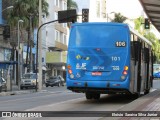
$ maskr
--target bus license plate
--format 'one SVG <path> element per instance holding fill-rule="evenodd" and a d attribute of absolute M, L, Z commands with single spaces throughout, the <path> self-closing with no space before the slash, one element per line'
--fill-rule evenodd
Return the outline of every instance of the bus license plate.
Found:
<path fill-rule="evenodd" d="M 103 74 L 100 72 L 92 72 L 92 76 L 101 76 Z"/>

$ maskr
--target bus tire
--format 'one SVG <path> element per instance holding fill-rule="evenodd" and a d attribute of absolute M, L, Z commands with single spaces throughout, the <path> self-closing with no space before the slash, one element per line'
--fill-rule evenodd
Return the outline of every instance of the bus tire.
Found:
<path fill-rule="evenodd" d="M 88 100 L 93 98 L 93 95 L 90 93 L 86 92 L 85 94 L 87 100 L 88 98 Z"/>
<path fill-rule="evenodd" d="M 140 93 L 138 92 L 139 93 L 135 93 L 134 96 L 135 98 L 139 98 L 140 97 Z"/>
<path fill-rule="evenodd" d="M 100 98 L 100 94 L 98 93 L 96 94 L 94 94 L 93 98 L 97 100 L 101 99 Z"/>
<path fill-rule="evenodd" d="M 145 89 L 144 95 L 148 94 L 150 90 L 148 88 L 146 91 Z"/>
<path fill-rule="evenodd" d="M 0 86 L 0 92 L 2 92 L 2 86 Z"/>

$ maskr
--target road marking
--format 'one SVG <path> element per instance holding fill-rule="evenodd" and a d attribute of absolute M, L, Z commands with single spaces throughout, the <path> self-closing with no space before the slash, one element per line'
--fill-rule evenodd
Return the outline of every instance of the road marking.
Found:
<path fill-rule="evenodd" d="M 48 92 L 51 93 L 48 95 L 41 96 L 31 97 L 23 98 L 11 100 L 4 101 L 0 101 L 0 103 L 13 102 L 14 101 L 25 100 L 34 98 L 38 98 L 42 97 L 51 96 L 51 94 L 66 93 L 66 91 L 63 91 L 59 92 L 61 91 L 58 91 L 54 92 L 50 92 L 52 93 Z M 41 93 L 43 92 L 39 92 L 37 93 Z"/>
<path fill-rule="evenodd" d="M 78 100 L 84 99 L 84 97 L 80 98 L 78 98 L 64 101 L 52 104 L 48 105 L 44 105 L 33 108 L 25 110 L 26 111 L 33 111 L 38 109 L 39 110 L 41 108 L 48 107 L 49 109 L 49 107 L 57 105 L 67 103 L 65 102 L 70 102 Z"/>

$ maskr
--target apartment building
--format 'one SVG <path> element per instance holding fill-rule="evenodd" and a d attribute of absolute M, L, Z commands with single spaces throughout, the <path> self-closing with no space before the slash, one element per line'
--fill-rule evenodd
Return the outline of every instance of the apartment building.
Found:
<path fill-rule="evenodd" d="M 13 70 L 13 60 L 12 55 L 13 57 L 14 51 L 13 52 L 12 48 L 11 44 L 10 44 L 13 39 L 11 38 L 4 38 L 2 34 L 3 34 L 4 28 L 5 24 L 6 25 L 5 21 L 5 17 L 7 14 L 7 10 L 9 10 L 9 6 L 13 5 L 12 4 L 12 0 L 0 0 L 0 35 L 1 33 L 0 38 L 0 76 L 4 77 L 6 80 L 6 75 L 10 65 Z"/>
<path fill-rule="evenodd" d="M 47 73 L 47 77 L 52 76 L 60 75 L 64 77 L 65 77 L 65 72 L 66 60 L 67 42 L 68 44 L 67 37 L 67 24 L 65 23 L 61 24 L 57 22 L 56 22 L 54 23 L 53 23 L 46 25 L 45 30 L 46 28 L 46 57 Z M 65 10 L 67 9 L 67 0 L 45 0 L 47 1 L 49 5 L 49 10 L 48 8 L 49 14 L 50 15 L 46 17 L 45 22 L 53 21 L 58 19 L 58 11 Z"/>

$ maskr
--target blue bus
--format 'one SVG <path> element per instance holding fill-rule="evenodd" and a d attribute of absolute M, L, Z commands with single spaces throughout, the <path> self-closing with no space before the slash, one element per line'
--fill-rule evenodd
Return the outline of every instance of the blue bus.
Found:
<path fill-rule="evenodd" d="M 152 52 L 152 43 L 148 40 L 130 28 L 127 24 L 117 23 L 74 23 L 71 27 L 69 42 L 68 48 L 67 65 L 67 74 L 66 78 L 67 84 L 67 89 L 80 93 L 85 93 L 87 99 L 99 99 L 101 94 L 122 94 L 126 93 L 138 95 L 141 93 L 147 94 L 151 88 L 153 67 Z"/>

